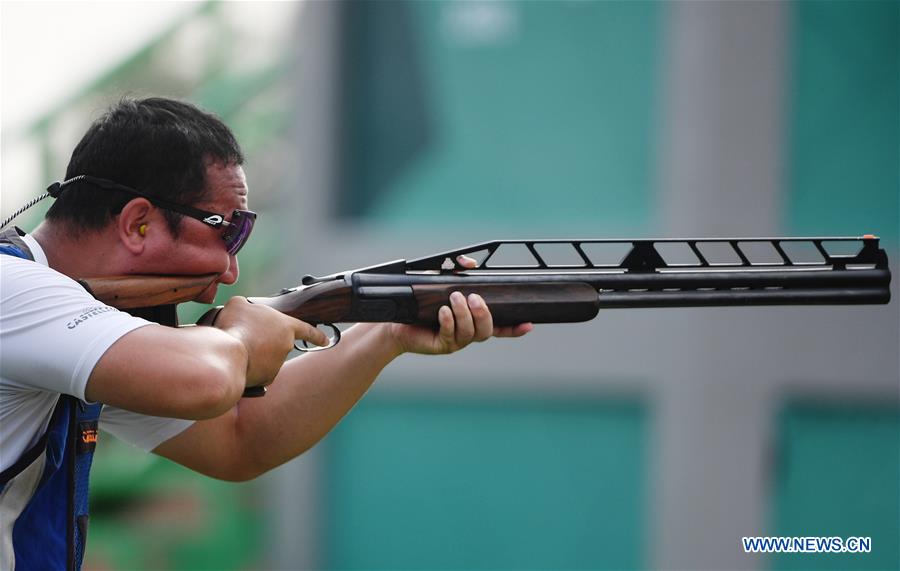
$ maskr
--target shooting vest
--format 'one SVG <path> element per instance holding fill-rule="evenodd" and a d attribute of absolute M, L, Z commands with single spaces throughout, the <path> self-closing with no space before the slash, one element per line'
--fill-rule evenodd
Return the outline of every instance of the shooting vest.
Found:
<path fill-rule="evenodd" d="M 22 570 L 80 570 L 83 557 L 88 523 L 88 479 L 98 433 L 98 421 L 102 404 L 89 404 L 71 395 L 60 395 L 47 429 L 38 442 L 23 454 L 18 461 L 0 474 L 0 568 L 5 571 L 15 568 Z M 17 227 L 0 232 L 0 253 L 33 261 L 33 255 L 20 235 L 25 235 Z"/>

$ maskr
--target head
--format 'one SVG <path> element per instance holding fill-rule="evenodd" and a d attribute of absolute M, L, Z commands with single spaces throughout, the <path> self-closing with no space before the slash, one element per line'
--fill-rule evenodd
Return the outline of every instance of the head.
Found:
<path fill-rule="evenodd" d="M 241 167 L 244 158 L 233 134 L 219 118 L 190 104 L 165 98 L 122 99 L 94 122 L 73 151 L 66 173 L 66 180 L 86 174 L 89 179 L 67 184 L 46 214 L 47 222 L 63 229 L 74 238 L 89 232 L 107 235 L 124 254 L 128 264 L 116 268 L 117 272 L 186 274 L 221 273 L 221 282 L 232 283 L 237 277 L 236 259 L 223 247 L 222 237 L 226 228 L 215 228 L 166 205 L 202 209 L 229 219 L 234 209 L 246 209 L 246 185 Z M 115 184 L 92 184 L 91 179 L 110 181 Z M 121 190 L 118 185 L 133 189 L 138 193 Z"/>
<path fill-rule="evenodd" d="M 122 99 L 92 124 L 74 150 L 66 171 L 66 180 L 81 175 L 90 175 L 114 181 L 167 201 L 184 205 L 194 205 L 208 199 L 210 190 L 206 183 L 207 166 L 211 163 L 241 166 L 244 158 L 237 142 L 230 130 L 220 119 L 190 104 L 166 98 Z M 80 184 L 60 195 L 46 213 L 47 220 L 63 223 L 74 232 L 98 230 L 106 226 L 134 196 L 87 184 Z M 183 215 L 166 210 L 163 214 L 173 235 L 179 236 Z"/>

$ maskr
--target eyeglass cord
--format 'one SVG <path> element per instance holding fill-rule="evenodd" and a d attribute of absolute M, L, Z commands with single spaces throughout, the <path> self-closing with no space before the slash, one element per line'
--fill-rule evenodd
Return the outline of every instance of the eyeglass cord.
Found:
<path fill-rule="evenodd" d="M 14 219 L 43 199 L 49 197 L 57 198 L 65 187 L 75 182 L 77 182 L 85 178 L 83 174 L 62 182 L 55 182 L 48 186 L 47 191 L 39 196 L 32 199 L 22 207 L 4 220 L 0 225 L 0 229 L 4 228 Z"/>
<path fill-rule="evenodd" d="M 49 192 L 46 192 L 41 195 L 31 200 L 18 210 L 14 213 L 5 219 L 3 221 L 0 225 L 0 229 L 5 227 L 14 219 L 43 199 L 51 195 Z"/>

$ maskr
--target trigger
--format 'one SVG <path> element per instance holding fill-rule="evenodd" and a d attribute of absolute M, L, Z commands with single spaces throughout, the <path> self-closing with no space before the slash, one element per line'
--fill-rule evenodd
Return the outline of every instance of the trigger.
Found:
<path fill-rule="evenodd" d="M 341 340 L 341 332 L 339 328 L 333 324 L 327 323 L 329 324 L 322 324 L 323 326 L 331 328 L 333 335 L 329 337 L 329 344 L 325 346 L 311 346 L 305 339 L 301 340 L 302 347 L 294 343 L 294 348 L 298 351 L 303 353 L 316 352 L 332 348 Z"/>

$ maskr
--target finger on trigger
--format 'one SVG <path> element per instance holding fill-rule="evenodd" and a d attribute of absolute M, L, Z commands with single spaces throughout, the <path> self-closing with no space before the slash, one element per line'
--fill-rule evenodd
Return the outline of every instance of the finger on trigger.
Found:
<path fill-rule="evenodd" d="M 324 346 L 328 345 L 330 341 L 326 334 L 313 325 L 298 320 L 299 325 L 295 330 L 295 339 L 302 339 L 320 346 Z"/>

